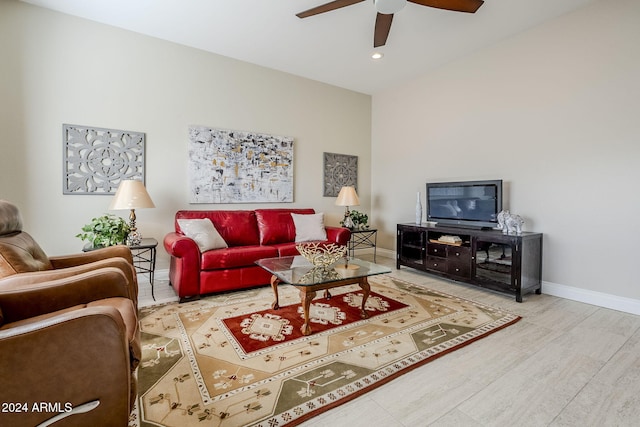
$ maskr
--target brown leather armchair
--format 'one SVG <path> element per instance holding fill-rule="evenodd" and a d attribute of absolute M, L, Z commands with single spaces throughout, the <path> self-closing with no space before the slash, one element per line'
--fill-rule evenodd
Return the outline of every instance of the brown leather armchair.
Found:
<path fill-rule="evenodd" d="M 137 393 L 135 374 L 141 354 L 137 314 L 137 281 L 130 250 L 125 246 L 111 247 L 71 256 L 48 257 L 28 233 L 23 231 L 18 208 L 0 199 L 0 404 L 0 425 L 25 426 L 47 425 L 56 420 L 55 426 L 126 426 Z"/>

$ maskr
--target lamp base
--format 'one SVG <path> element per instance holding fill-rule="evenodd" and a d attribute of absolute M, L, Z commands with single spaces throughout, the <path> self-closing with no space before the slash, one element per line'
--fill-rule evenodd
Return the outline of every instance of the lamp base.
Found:
<path fill-rule="evenodd" d="M 343 222 L 344 227 L 351 229 L 355 226 L 351 217 L 347 215 L 344 219 Z"/>
<path fill-rule="evenodd" d="M 127 246 L 139 246 L 142 240 L 142 235 L 136 230 L 132 230 L 128 235 L 126 239 L 126 242 Z"/>

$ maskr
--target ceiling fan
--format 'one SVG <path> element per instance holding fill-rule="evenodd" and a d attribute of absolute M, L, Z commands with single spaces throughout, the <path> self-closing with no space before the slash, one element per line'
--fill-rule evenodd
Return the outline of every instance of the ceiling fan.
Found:
<path fill-rule="evenodd" d="M 377 12 L 374 34 L 374 47 L 385 46 L 389 34 L 394 14 L 399 11 L 405 6 L 407 1 L 424 6 L 460 12 L 475 13 L 484 2 L 483 0 L 374 0 L 374 4 Z M 331 11 L 362 2 L 363 0 L 336 0 L 296 14 L 300 18 L 304 18 Z"/>

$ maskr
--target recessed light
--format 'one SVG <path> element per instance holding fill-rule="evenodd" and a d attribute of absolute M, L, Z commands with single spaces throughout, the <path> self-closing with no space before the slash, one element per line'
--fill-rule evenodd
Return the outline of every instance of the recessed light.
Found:
<path fill-rule="evenodd" d="M 374 52 L 371 56 L 371 58 L 375 60 L 380 59 L 384 56 L 382 53 L 378 52 Z"/>

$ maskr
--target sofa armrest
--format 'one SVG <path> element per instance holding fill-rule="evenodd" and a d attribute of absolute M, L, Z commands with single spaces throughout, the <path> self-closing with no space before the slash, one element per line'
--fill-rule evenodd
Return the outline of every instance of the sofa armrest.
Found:
<path fill-rule="evenodd" d="M 131 298 L 128 279 L 120 269 L 113 267 L 106 267 L 54 280 L 33 282 L 25 281 L 23 277 L 31 273 L 10 276 L 0 280 L 0 309 L 5 323 L 15 322 L 24 319 L 46 314 L 106 298 L 117 297 Z"/>
<path fill-rule="evenodd" d="M 131 373 L 129 365 L 129 351 L 124 324 L 117 310 L 112 307 L 101 306 L 84 308 L 57 314 L 40 321 L 25 322 L 18 326 L 5 325 L 0 331 L 0 375 L 3 385 L 0 389 L 0 401 L 26 403 L 29 410 L 25 412 L 0 413 L 0 425 L 37 425 L 57 414 L 46 411 L 32 411 L 33 405 L 42 402 L 61 402 L 63 411 L 90 401 L 100 400 L 100 405 L 88 413 L 72 415 L 69 419 L 75 425 L 127 425 L 129 412 L 128 408 L 131 385 Z"/>
<path fill-rule="evenodd" d="M 350 238 L 351 232 L 348 228 L 342 227 L 324 226 L 327 234 L 327 240 L 335 243 L 339 245 L 346 246 Z"/>
<path fill-rule="evenodd" d="M 201 253 L 197 244 L 190 238 L 176 232 L 169 232 L 164 239 L 164 248 L 171 257 L 170 263 L 169 278 L 172 285 L 181 299 L 192 296 L 199 295 L 200 285 Z"/>
<path fill-rule="evenodd" d="M 180 258 L 192 256 L 200 259 L 200 252 L 199 248 L 194 240 L 178 232 L 170 232 L 165 237 L 163 242 L 165 249 L 171 256 L 175 256 Z"/>

